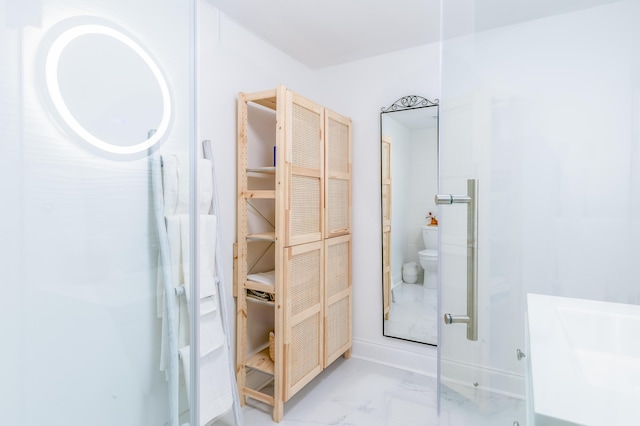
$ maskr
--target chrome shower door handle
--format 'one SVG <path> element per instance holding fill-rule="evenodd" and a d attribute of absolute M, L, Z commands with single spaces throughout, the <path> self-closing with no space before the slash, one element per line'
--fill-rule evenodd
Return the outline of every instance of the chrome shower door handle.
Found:
<path fill-rule="evenodd" d="M 467 324 L 467 339 L 471 341 L 477 341 L 478 337 L 478 328 L 477 324 L 478 314 L 477 304 L 478 300 L 478 252 L 477 248 L 478 232 L 478 179 L 468 179 L 467 184 L 468 188 L 467 195 L 461 195 L 439 194 L 435 196 L 435 203 L 445 205 L 461 203 L 467 204 L 467 311 L 466 315 L 453 315 L 448 313 L 444 314 L 444 320 L 445 324 L 463 323 Z"/>

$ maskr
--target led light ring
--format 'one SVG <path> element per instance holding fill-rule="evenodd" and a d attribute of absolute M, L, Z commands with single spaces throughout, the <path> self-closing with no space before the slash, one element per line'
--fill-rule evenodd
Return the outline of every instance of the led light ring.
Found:
<path fill-rule="evenodd" d="M 134 154 L 148 149 L 157 143 L 168 129 L 171 112 L 171 103 L 167 84 L 158 66 L 142 47 L 129 37 L 119 31 L 104 25 L 87 24 L 74 27 L 62 33 L 54 42 L 48 52 L 45 68 L 46 81 L 51 98 L 54 105 L 64 121 L 68 124 L 70 128 L 86 141 L 92 145 L 104 151 L 117 154 Z M 160 87 L 163 104 L 161 121 L 153 135 L 142 142 L 131 146 L 119 146 L 111 144 L 95 136 L 82 126 L 75 118 L 64 101 L 58 83 L 58 64 L 62 53 L 71 41 L 81 36 L 89 34 L 97 34 L 111 37 L 121 42 L 134 51 L 147 65 L 155 77 Z"/>

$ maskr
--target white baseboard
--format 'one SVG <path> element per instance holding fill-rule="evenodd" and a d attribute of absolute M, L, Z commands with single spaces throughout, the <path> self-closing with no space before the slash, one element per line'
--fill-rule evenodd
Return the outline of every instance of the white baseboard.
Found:
<path fill-rule="evenodd" d="M 401 280 L 399 281 L 392 282 L 392 290 L 396 288 L 402 284 L 403 284 L 403 281 Z"/>
<path fill-rule="evenodd" d="M 388 345 L 357 339 L 353 339 L 352 345 L 352 356 L 403 370 L 433 377 L 437 376 L 437 353 L 435 347 L 409 342 L 397 341 L 397 345 Z M 406 346 L 406 348 L 396 347 L 399 345 Z"/>
<path fill-rule="evenodd" d="M 393 345 L 387 345 L 375 342 L 353 339 L 352 353 L 353 357 L 432 377 L 437 377 L 437 347 L 429 346 L 415 343 L 398 341 Z M 449 360 L 444 362 L 445 383 L 452 386 L 458 390 L 465 389 L 470 392 L 479 389 L 523 400 L 526 386 L 524 375 L 503 370 L 467 363 Z"/>
<path fill-rule="evenodd" d="M 524 375 L 504 370 L 468 363 L 451 360 L 442 360 L 442 369 L 443 383 L 457 388 L 464 387 L 470 390 L 480 389 L 514 398 L 524 399 L 526 388 L 526 384 Z"/>

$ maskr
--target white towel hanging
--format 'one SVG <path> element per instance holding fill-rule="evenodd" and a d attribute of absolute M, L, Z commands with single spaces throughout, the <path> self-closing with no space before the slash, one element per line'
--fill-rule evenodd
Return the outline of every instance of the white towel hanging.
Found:
<path fill-rule="evenodd" d="M 159 183 L 157 177 L 160 160 L 157 155 L 152 157 L 154 202 L 154 209 L 157 216 L 163 219 L 157 226 L 162 242 L 160 246 L 161 269 L 158 282 L 158 312 L 162 319 L 161 369 L 166 369 L 169 380 L 170 426 L 178 426 L 178 355 L 181 360 L 188 392 L 190 392 L 190 344 L 189 340 L 190 308 L 190 287 L 193 282 L 190 271 L 190 234 L 192 216 L 188 215 L 188 173 L 182 173 L 177 157 L 170 155 L 163 159 L 165 166 L 165 181 Z M 220 260 L 216 255 L 220 248 L 218 237 L 220 225 L 216 219 L 217 203 L 212 160 L 202 160 L 198 165 L 198 223 L 199 259 L 198 278 L 200 299 L 199 304 L 199 372 L 198 376 L 200 397 L 197 402 L 200 426 L 207 424 L 233 407 L 236 426 L 243 426 L 235 378 L 235 372 L 230 355 L 230 346 L 224 301 L 224 285 Z M 165 316 L 171 310 L 172 321 Z M 163 188 L 167 194 L 163 198 Z M 174 290 L 184 290 L 179 293 Z"/>

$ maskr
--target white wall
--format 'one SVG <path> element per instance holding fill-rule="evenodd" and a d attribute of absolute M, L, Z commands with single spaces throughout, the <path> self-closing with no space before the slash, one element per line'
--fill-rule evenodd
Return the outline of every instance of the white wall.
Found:
<path fill-rule="evenodd" d="M 432 347 L 382 337 L 380 182 L 379 111 L 407 94 L 419 94 L 430 99 L 437 98 L 439 82 L 438 47 L 434 45 L 420 47 L 338 66 L 314 71 L 308 69 L 231 22 L 205 1 L 200 1 L 198 14 L 199 36 L 199 139 L 212 139 L 214 143 L 215 164 L 219 182 L 219 194 L 223 207 L 222 211 L 224 259 L 227 288 L 227 305 L 230 312 L 236 311 L 232 296 L 232 245 L 235 240 L 235 154 L 236 129 L 235 101 L 237 93 L 268 89 L 283 84 L 298 93 L 353 119 L 353 211 L 354 355 L 367 357 L 417 370 L 435 372 L 435 351 Z M 235 321 L 231 317 L 232 329 Z"/>

